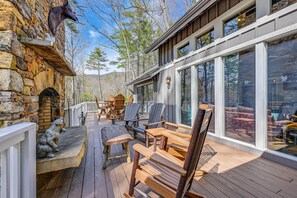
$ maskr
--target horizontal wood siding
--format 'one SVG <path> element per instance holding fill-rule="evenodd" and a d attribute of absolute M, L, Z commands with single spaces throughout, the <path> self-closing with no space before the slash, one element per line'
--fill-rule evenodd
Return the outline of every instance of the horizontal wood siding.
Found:
<path fill-rule="evenodd" d="M 187 25 L 181 30 L 172 37 L 168 39 L 166 43 L 165 43 L 159 47 L 159 66 L 161 66 L 173 61 L 174 57 L 174 46 L 194 33 L 206 25 L 210 22 L 214 20 L 229 9 L 233 7 L 243 0 L 221 0 L 219 1 L 218 1 L 207 9 L 199 16 L 194 19 Z"/>

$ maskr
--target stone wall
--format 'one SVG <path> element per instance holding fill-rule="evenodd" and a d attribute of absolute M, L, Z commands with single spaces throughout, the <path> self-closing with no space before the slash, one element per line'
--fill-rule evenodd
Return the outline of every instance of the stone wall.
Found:
<path fill-rule="evenodd" d="M 58 72 L 50 65 L 29 48 L 22 45 L 19 41 L 21 37 L 26 37 L 38 39 L 44 39 L 49 36 L 48 19 L 48 14 L 51 7 L 62 5 L 64 0 L 41 1 L 33 0 L 0 0 L 0 128 L 24 121 L 30 121 L 38 123 L 39 95 L 45 88 L 52 88 L 59 92 L 61 113 L 63 114 L 64 100 L 64 76 Z M 65 32 L 65 28 L 62 24 L 57 31 L 55 47 L 64 55 Z"/>

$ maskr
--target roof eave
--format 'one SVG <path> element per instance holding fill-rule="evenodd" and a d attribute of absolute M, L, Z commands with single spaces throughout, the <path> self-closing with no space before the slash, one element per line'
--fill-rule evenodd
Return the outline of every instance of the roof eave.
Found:
<path fill-rule="evenodd" d="M 176 29 L 182 28 L 188 20 L 190 18 L 207 3 L 210 2 L 206 0 L 202 0 L 200 1 L 190 9 L 171 27 L 160 37 L 151 44 L 149 48 L 145 50 L 146 55 L 147 54 L 151 52 L 156 50 L 162 43 L 162 41 L 169 39 L 167 38 L 174 36 L 171 34 L 175 34 L 178 30 Z"/>

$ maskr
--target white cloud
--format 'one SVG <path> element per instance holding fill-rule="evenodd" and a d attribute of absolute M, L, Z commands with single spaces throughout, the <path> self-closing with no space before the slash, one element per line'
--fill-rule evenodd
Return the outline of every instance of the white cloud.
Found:
<path fill-rule="evenodd" d="M 98 38 L 99 37 L 99 33 L 95 31 L 91 30 L 89 30 L 90 37 L 93 38 Z"/>

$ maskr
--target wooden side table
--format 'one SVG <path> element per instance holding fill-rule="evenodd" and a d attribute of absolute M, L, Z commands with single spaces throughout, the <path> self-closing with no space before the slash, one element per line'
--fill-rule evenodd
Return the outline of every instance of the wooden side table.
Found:
<path fill-rule="evenodd" d="M 155 152 L 156 151 L 156 147 L 157 139 L 161 138 L 162 136 L 162 131 L 167 130 L 164 128 L 153 128 L 151 129 L 146 129 L 145 134 L 146 138 L 145 136 L 146 142 L 146 147 L 149 147 L 149 138 L 153 138 L 154 146 L 153 148 Z"/>

